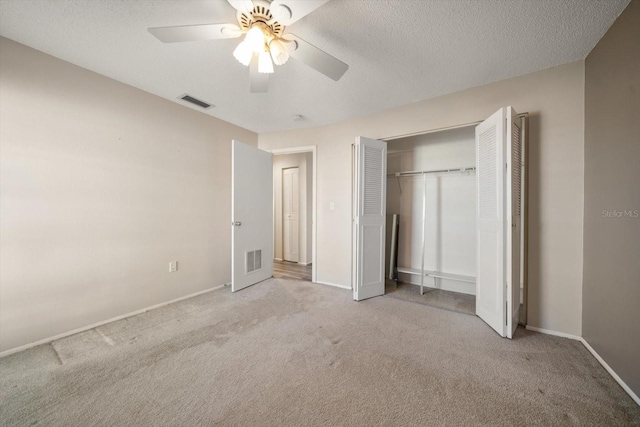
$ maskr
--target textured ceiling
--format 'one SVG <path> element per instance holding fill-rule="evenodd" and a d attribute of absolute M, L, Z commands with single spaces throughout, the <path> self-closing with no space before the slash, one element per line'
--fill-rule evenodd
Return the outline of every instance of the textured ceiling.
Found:
<path fill-rule="evenodd" d="M 239 39 L 168 44 L 161 43 L 147 32 L 147 27 L 212 23 L 235 22 L 235 10 L 224 0 L 0 0 L 0 35 L 80 66 L 176 102 L 176 96 L 187 93 L 217 106 L 203 112 L 257 132 L 314 126 L 334 122 L 578 60 L 583 59 L 624 9 L 630 0 L 449 0 L 332 0 L 287 29 L 351 66 L 340 82 L 335 82 L 294 59 L 276 69 L 267 94 L 250 94 L 248 69 L 237 62 L 231 54 Z M 294 122 L 291 117 L 296 114 L 304 115 L 304 120 Z"/>

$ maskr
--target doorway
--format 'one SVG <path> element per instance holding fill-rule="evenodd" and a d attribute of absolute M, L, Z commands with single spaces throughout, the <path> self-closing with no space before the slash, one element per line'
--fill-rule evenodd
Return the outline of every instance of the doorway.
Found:
<path fill-rule="evenodd" d="M 452 282 L 451 290 L 460 288 L 459 283 L 471 283 L 470 293 L 475 294 L 475 313 L 502 337 L 512 338 L 520 321 L 523 301 L 523 272 L 526 268 L 526 257 L 520 254 L 523 244 L 523 195 L 526 189 L 523 178 L 526 174 L 523 138 L 525 115 L 519 115 L 510 107 L 504 107 L 476 126 L 464 147 L 452 150 L 450 143 L 441 146 L 440 154 L 418 153 L 420 147 L 409 147 L 410 164 L 406 171 L 401 161 L 399 169 L 387 176 L 387 141 L 358 137 L 354 146 L 353 274 L 354 299 L 358 301 L 385 294 L 385 276 L 395 280 L 401 274 L 418 277 L 420 297 L 424 296 L 424 287 L 443 290 L 445 280 Z M 412 182 L 410 188 L 418 191 L 419 198 L 408 196 L 406 213 L 393 215 L 392 241 L 385 247 L 387 205 L 393 198 L 387 196 L 387 179 L 396 180 L 400 195 L 409 188 L 401 179 L 420 179 L 422 186 Z M 414 163 L 422 157 L 428 163 L 438 160 L 444 164 L 425 169 Z M 397 239 L 401 217 L 405 217 L 404 229 L 410 231 L 401 243 Z M 465 132 L 462 126 L 425 133 Z M 468 150 L 467 162 L 475 159 L 475 166 L 459 164 Z M 404 248 L 406 265 L 400 266 L 398 256 Z M 396 209 L 402 209 L 405 200 L 395 196 L 398 201 Z M 420 218 L 419 233 L 415 233 L 415 218 Z M 465 266 L 470 271 L 475 266 L 475 274 L 471 275 L 462 270 Z M 453 177 L 457 176 L 445 186 L 444 177 Z M 460 305 L 454 298 L 452 308 Z M 431 287 L 424 279 L 432 279 Z M 394 257 L 385 262 L 387 254 Z M 445 242 L 445 230 L 450 238 Z M 436 177 L 429 183 L 427 177 Z M 471 196 L 460 199 L 466 193 Z M 432 194 L 435 198 L 427 200 Z"/>
<path fill-rule="evenodd" d="M 315 256 L 316 240 L 315 214 L 316 210 L 316 153 L 315 146 L 273 150 L 273 193 L 274 277 L 278 278 L 311 281 L 316 282 Z"/>

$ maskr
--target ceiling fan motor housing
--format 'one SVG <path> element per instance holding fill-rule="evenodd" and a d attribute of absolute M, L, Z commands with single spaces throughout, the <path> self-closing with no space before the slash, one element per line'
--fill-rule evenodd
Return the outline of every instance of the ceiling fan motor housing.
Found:
<path fill-rule="evenodd" d="M 237 18 L 239 24 L 243 31 L 247 31 L 257 24 L 265 31 L 265 30 L 276 38 L 281 38 L 285 28 L 282 24 L 275 20 L 270 8 L 270 4 L 262 1 L 254 1 L 254 8 L 250 11 L 238 11 Z"/>

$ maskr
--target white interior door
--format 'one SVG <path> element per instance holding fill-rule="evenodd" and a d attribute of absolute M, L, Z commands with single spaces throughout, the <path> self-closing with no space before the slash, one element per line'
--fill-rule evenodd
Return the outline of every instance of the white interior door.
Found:
<path fill-rule="evenodd" d="M 271 154 L 240 142 L 233 140 L 232 146 L 232 292 L 237 291 L 271 277 L 273 273 L 273 165 Z"/>
<path fill-rule="evenodd" d="M 503 337 L 511 338 L 517 326 L 519 310 L 519 270 L 520 262 L 519 251 L 520 227 L 519 223 L 520 171 L 520 131 L 517 116 L 511 107 L 500 109 L 476 128 L 477 206 L 476 226 L 477 264 L 476 295 L 476 314 Z"/>
<path fill-rule="evenodd" d="M 360 137 L 356 139 L 354 174 L 355 178 L 354 221 L 354 254 L 353 261 L 354 283 L 353 287 L 355 300 L 362 300 L 384 294 L 385 286 L 385 254 L 386 178 L 387 142 Z"/>
<path fill-rule="evenodd" d="M 299 262 L 299 168 L 289 168 L 283 170 L 282 182 L 283 218 L 283 256 L 285 261 Z"/>

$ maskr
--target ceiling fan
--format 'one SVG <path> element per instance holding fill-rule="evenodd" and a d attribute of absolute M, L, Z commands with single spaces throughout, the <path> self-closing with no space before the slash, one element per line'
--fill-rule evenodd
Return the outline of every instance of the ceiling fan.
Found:
<path fill-rule="evenodd" d="M 348 65 L 296 36 L 285 32 L 285 28 L 317 9 L 330 0 L 227 0 L 230 5 L 236 9 L 237 24 L 208 24 L 149 28 L 148 31 L 162 42 L 167 43 L 235 38 L 246 36 L 233 52 L 234 57 L 241 63 L 250 68 L 250 88 L 252 93 L 267 92 L 269 75 L 274 72 L 274 64 L 279 66 L 286 63 L 289 57 L 293 57 L 337 82 L 347 70 Z"/>

